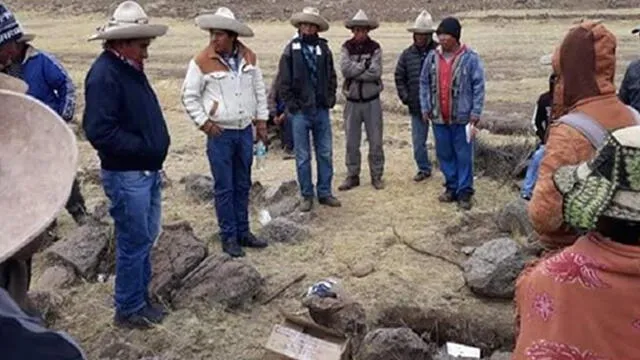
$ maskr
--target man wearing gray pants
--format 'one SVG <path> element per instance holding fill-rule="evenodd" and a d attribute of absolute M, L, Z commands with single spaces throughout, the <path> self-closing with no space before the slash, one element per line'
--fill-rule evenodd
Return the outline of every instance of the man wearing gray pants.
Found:
<path fill-rule="evenodd" d="M 375 189 L 384 189 L 382 178 L 384 167 L 383 132 L 382 110 L 380 96 L 383 87 L 381 78 L 382 74 L 382 51 L 380 45 L 369 37 L 369 31 L 378 28 L 378 22 L 369 19 L 363 11 L 359 10 L 352 20 L 346 21 L 345 26 L 352 31 L 353 37 L 343 44 L 341 52 L 341 70 L 344 78 L 343 93 L 347 101 L 344 112 L 346 139 L 346 163 L 348 174 L 345 180 L 339 187 L 339 191 L 345 191 L 360 185 L 361 154 L 360 149 L 363 122 L 364 124 L 369 145 L 369 154 L 368 158 L 372 185 Z"/>

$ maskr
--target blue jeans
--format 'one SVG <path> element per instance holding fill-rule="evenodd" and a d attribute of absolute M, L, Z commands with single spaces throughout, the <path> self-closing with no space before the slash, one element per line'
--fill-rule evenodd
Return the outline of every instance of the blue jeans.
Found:
<path fill-rule="evenodd" d="M 301 195 L 306 198 L 314 196 L 314 186 L 312 180 L 310 134 L 311 133 L 313 137 L 313 142 L 316 155 L 318 177 L 317 184 L 317 195 L 320 199 L 332 196 L 332 181 L 333 175 L 332 152 L 332 130 L 328 109 L 309 109 L 292 115 L 289 119 L 293 124 L 293 133 L 298 182 L 301 189 Z"/>
<path fill-rule="evenodd" d="M 242 130 L 224 130 L 219 136 L 207 138 L 207 154 L 212 175 L 215 181 L 214 186 L 215 207 L 222 240 L 239 239 L 249 233 L 249 219 L 248 215 L 249 197 L 251 185 L 251 168 L 253 161 L 253 136 L 252 127 L 250 126 Z"/>
<path fill-rule="evenodd" d="M 545 149 L 544 145 L 540 145 L 537 150 L 533 153 L 528 167 L 526 173 L 523 185 L 521 192 L 521 196 L 525 198 L 530 199 L 534 190 L 538 175 L 539 168 L 543 157 L 544 157 Z"/>
<path fill-rule="evenodd" d="M 293 126 L 291 117 L 286 117 L 285 115 L 285 119 L 284 123 L 279 126 L 281 131 L 282 137 L 281 141 L 285 148 L 289 150 L 293 150 L 294 149 Z"/>
<path fill-rule="evenodd" d="M 102 181 L 105 193 L 111 202 L 110 213 L 115 223 L 116 250 L 115 306 L 118 313 L 126 316 L 141 310 L 146 304 L 147 292 L 151 277 L 150 251 L 160 232 L 161 222 L 161 174 L 157 171 L 112 171 L 102 170 Z"/>
<path fill-rule="evenodd" d="M 427 146 L 426 147 L 428 135 L 429 126 L 422 121 L 421 115 L 411 115 L 411 127 L 412 135 L 413 155 L 419 172 L 430 173 L 432 169 L 432 165 L 428 155 Z"/>
<path fill-rule="evenodd" d="M 440 166 L 440 168 L 445 177 L 447 191 L 451 192 L 457 197 L 468 195 L 473 195 L 474 191 L 473 186 L 473 140 L 470 144 L 466 140 L 466 132 L 464 124 L 433 124 L 436 147 L 436 153 Z"/>

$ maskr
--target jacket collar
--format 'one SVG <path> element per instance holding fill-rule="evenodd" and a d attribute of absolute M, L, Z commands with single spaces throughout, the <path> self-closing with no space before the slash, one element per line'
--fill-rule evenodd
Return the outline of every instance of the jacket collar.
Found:
<path fill-rule="evenodd" d="M 238 54 L 240 59 L 242 59 L 241 64 L 239 67 L 240 68 L 244 67 L 244 65 L 249 64 L 255 66 L 257 58 L 254 52 L 249 48 L 239 41 L 237 41 L 237 48 Z M 222 55 L 215 51 L 214 46 L 209 45 L 206 50 L 206 55 L 210 58 L 218 61 L 223 64 L 225 67 L 229 68 L 228 64 Z"/>

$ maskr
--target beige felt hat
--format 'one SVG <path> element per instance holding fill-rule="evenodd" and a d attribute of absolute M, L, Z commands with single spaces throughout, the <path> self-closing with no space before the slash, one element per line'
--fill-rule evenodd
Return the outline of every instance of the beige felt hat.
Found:
<path fill-rule="evenodd" d="M 207 13 L 197 16 L 195 20 L 196 24 L 203 30 L 225 30 L 234 32 L 238 34 L 238 36 L 245 37 L 253 37 L 254 33 L 251 28 L 242 22 L 237 20 L 233 12 L 228 7 L 219 7 L 215 13 Z"/>
<path fill-rule="evenodd" d="M 75 177 L 78 154 L 75 137 L 63 120 L 50 108 L 34 98 L 15 91 L 0 89 L 0 105 L 3 110 L 0 114 L 0 127 L 4 130 L 0 131 L 0 208 L 2 212 L 0 219 L 0 263 L 9 258 L 32 243 L 34 239 L 46 229 L 66 203 Z"/>
<path fill-rule="evenodd" d="M 24 32 L 22 36 L 22 37 L 17 40 L 18 42 L 27 43 L 33 41 L 36 37 L 36 35 L 32 33 L 30 33 Z"/>
<path fill-rule="evenodd" d="M 121 3 L 115 10 L 113 15 L 107 24 L 99 28 L 97 33 L 90 37 L 88 41 L 97 40 L 143 39 L 154 38 L 165 35 L 168 29 L 168 25 L 156 24 L 149 24 L 149 19 L 143 8 L 137 2 L 128 0 Z"/>
<path fill-rule="evenodd" d="M 413 26 L 406 30 L 413 33 L 431 33 L 435 32 L 437 27 L 433 20 L 432 16 L 427 10 L 423 10 L 416 18 Z"/>
<path fill-rule="evenodd" d="M 301 23 L 308 23 L 317 25 L 319 27 L 319 31 L 322 32 L 329 30 L 329 25 L 328 21 L 321 16 L 318 9 L 313 7 L 305 7 L 301 12 L 293 14 L 290 20 L 291 24 L 295 27 L 299 27 Z"/>
<path fill-rule="evenodd" d="M 352 19 L 345 21 L 345 26 L 347 29 L 351 29 L 355 27 L 359 27 L 368 28 L 373 30 L 379 27 L 379 23 L 377 21 L 369 19 L 365 12 L 360 9 L 354 16 Z"/>
<path fill-rule="evenodd" d="M 0 90 L 8 90 L 20 93 L 26 93 L 28 89 L 27 83 L 15 77 L 2 73 L 0 73 Z"/>

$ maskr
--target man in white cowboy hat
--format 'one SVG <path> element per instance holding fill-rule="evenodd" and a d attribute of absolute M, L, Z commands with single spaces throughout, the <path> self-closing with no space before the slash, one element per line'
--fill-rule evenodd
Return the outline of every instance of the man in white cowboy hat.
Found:
<path fill-rule="evenodd" d="M 429 125 L 423 121 L 420 108 L 419 93 L 419 78 L 423 63 L 430 51 L 434 50 L 438 45 L 433 38 L 435 27 L 431 14 L 425 10 L 418 15 L 413 25 L 407 29 L 413 36 L 413 44 L 404 50 L 398 60 L 394 75 L 398 96 L 404 105 L 408 108 L 411 118 L 411 123 L 413 154 L 418 170 L 413 179 L 416 182 L 420 182 L 430 177 L 432 173 L 432 165 L 428 155 L 427 144 Z"/>
<path fill-rule="evenodd" d="M 36 35 L 27 33 L 18 25 L 20 36 L 15 41 L 13 54 L 9 60 L 9 64 L 0 71 L 23 80 L 28 84 L 27 94 L 43 102 L 57 113 L 67 122 L 71 122 L 74 116 L 76 101 L 76 91 L 72 79 L 62 65 L 52 54 L 35 48 L 30 43 Z M 87 212 L 84 199 L 80 190 L 80 183 L 75 179 L 66 208 L 78 225 L 86 221 Z M 5 16 L 1 18 L 6 22 L 16 21 L 9 10 L 5 8 Z"/>
<path fill-rule="evenodd" d="M 85 107 L 83 126 L 88 139 L 100 156 L 104 191 L 111 202 L 110 213 L 114 220 L 116 232 L 115 322 L 118 327 L 147 328 L 149 324 L 160 323 L 164 317 L 164 312 L 152 306 L 147 292 L 151 276 L 150 251 L 161 229 L 161 172 L 170 144 L 170 138 L 160 104 L 144 72 L 144 61 L 148 56 L 148 48 L 153 38 L 164 35 L 169 27 L 165 25 L 151 24 L 142 7 L 134 1 L 125 1 L 118 6 L 107 25 L 101 28 L 88 40 L 102 40 L 104 50 L 91 66 L 85 81 Z"/>
<path fill-rule="evenodd" d="M 640 60 L 636 60 L 630 63 L 626 71 L 619 90 L 618 95 L 622 102 L 633 107 L 640 112 Z M 640 34 L 640 26 L 639 26 L 632 30 L 632 34 Z"/>
<path fill-rule="evenodd" d="M 253 31 L 246 25 L 236 19 L 232 11 L 225 7 L 221 7 L 213 14 L 201 14 L 196 19 L 197 26 L 210 33 L 210 43 L 189 62 L 188 68 L 182 91 L 182 99 L 186 112 L 198 128 L 207 135 L 207 154 L 212 174 L 215 180 L 215 204 L 223 251 L 234 257 L 241 257 L 245 255 L 242 247 L 265 248 L 267 243 L 255 237 L 250 230 L 248 211 L 251 183 L 251 168 L 253 160 L 253 139 L 252 122 L 255 122 L 258 137 L 266 144 L 267 138 L 266 123 L 269 115 L 267 107 L 266 91 L 261 69 L 258 67 L 256 54 L 240 41 L 237 37 L 253 37 Z"/>
<path fill-rule="evenodd" d="M 289 22 L 298 29 L 298 36 L 293 38 L 286 46 L 279 62 L 279 87 L 290 119 L 293 123 L 293 128 L 298 181 L 303 199 L 300 211 L 307 212 L 312 209 L 315 195 L 312 179 L 310 132 L 313 136 L 318 171 L 317 178 L 317 196 L 320 204 L 332 207 L 341 207 L 340 201 L 333 196 L 332 188 L 333 170 L 332 132 L 329 111 L 336 103 L 337 78 L 333 62 L 333 56 L 326 39 L 319 37 L 318 33 L 329 30 L 329 24 L 319 13 L 317 9 L 310 7 L 305 7 L 302 12 L 294 13 Z"/>
<path fill-rule="evenodd" d="M 30 258 L 39 248 L 39 235 L 55 218 L 67 199 L 75 174 L 78 155 L 74 135 L 59 116 L 41 103 L 26 95 L 27 85 L 20 80 L 0 73 L 0 126 L 3 130 L 0 134 L 0 161 L 3 169 L 0 173 L 0 207 L 3 213 L 0 219 L 0 329 L 6 330 L 0 338 L 0 347 L 3 359 L 51 359 L 56 360 L 85 359 L 82 349 L 66 334 L 44 328 L 41 319 L 27 314 L 26 295 L 30 278 Z M 40 131 L 30 131 L 35 128 Z"/>
<path fill-rule="evenodd" d="M 339 188 L 340 192 L 351 189 L 360 185 L 361 154 L 360 149 L 363 122 L 369 145 L 369 162 L 371 181 L 373 187 L 378 190 L 384 188 L 382 178 L 384 167 L 383 132 L 383 118 L 380 94 L 383 89 L 382 76 L 382 50 L 379 43 L 370 38 L 369 32 L 379 26 L 377 21 L 369 19 L 363 10 L 359 10 L 352 19 L 345 22 L 345 27 L 353 32 L 353 37 L 342 45 L 340 64 L 344 79 L 343 88 L 343 93 L 347 101 L 344 111 L 346 146 L 345 160 L 347 169 L 347 177 Z"/>

